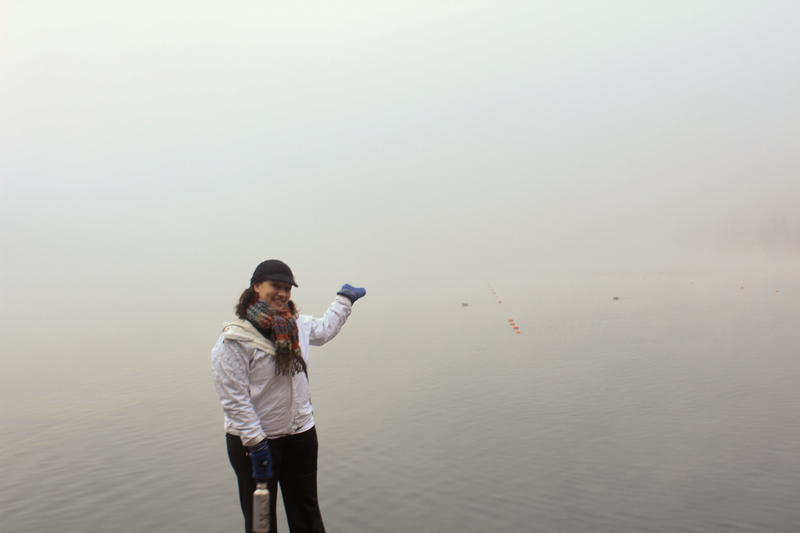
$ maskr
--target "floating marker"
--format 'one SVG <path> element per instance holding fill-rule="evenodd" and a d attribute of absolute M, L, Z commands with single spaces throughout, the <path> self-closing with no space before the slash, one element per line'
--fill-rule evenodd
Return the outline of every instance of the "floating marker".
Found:
<path fill-rule="evenodd" d="M 519 334 L 520 334 L 520 331 L 517 331 L 514 333 Z"/>
<path fill-rule="evenodd" d="M 513 326 L 514 331 L 515 330 L 519 330 L 519 327 L 517 326 Z"/>

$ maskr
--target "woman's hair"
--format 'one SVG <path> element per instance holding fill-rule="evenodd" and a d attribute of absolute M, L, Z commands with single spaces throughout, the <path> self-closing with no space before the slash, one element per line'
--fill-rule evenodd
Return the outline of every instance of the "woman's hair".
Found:
<path fill-rule="evenodd" d="M 240 297 L 239 302 L 234 307 L 235 314 L 242 319 L 247 320 L 247 309 L 258 300 L 258 296 L 253 286 L 246 288 Z M 299 314 L 299 309 L 292 300 L 288 300 L 287 305 L 295 319 Z"/>

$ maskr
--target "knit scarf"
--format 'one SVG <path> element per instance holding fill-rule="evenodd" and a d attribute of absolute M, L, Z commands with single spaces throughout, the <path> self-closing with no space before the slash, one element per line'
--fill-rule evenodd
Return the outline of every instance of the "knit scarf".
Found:
<path fill-rule="evenodd" d="M 258 300 L 249 306 L 247 310 L 247 318 L 260 331 L 271 330 L 270 340 L 275 344 L 276 351 L 275 356 L 275 375 L 294 375 L 298 372 L 304 371 L 304 362 L 299 344 L 297 323 L 295 318 L 288 306 L 279 311 L 272 308 L 264 301 Z"/>

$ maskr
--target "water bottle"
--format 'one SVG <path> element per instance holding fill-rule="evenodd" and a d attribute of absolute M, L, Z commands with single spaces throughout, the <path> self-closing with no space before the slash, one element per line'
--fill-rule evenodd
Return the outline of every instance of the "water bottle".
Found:
<path fill-rule="evenodd" d="M 268 533 L 270 530 L 270 495 L 266 482 L 257 482 L 256 489 L 253 494 L 253 529 L 254 533 Z"/>

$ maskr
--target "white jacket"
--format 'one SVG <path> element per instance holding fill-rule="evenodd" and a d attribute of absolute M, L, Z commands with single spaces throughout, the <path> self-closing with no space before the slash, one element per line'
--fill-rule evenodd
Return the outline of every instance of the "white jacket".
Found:
<path fill-rule="evenodd" d="M 272 438 L 304 432 L 314 426 L 308 379 L 304 372 L 300 372 L 292 376 L 275 376 L 274 344 L 265 338 L 246 320 L 238 319 L 223 325 L 223 332 L 212 350 L 212 373 L 225 415 L 225 432 L 240 436 L 244 446 L 255 445 L 266 437 Z M 299 343 L 307 369 L 309 364 L 309 345 L 321 346 L 335 337 L 351 313 L 352 303 L 345 296 L 338 296 L 321 319 L 301 314 L 297 320 Z"/>

